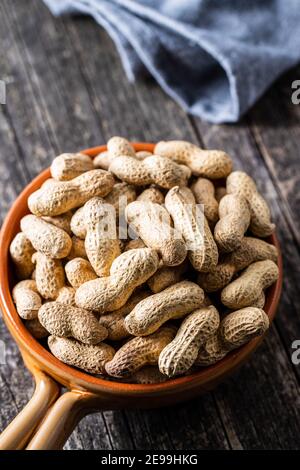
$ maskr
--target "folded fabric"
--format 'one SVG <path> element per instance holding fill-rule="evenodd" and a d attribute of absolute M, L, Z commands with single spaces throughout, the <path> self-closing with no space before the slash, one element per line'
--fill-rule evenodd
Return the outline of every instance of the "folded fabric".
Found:
<path fill-rule="evenodd" d="M 300 61 L 300 5 L 298 0 L 166 0 L 43 0 L 54 15 L 83 13 L 90 15 L 110 34 L 120 54 L 123 65 L 129 80 L 133 81 L 146 69 L 155 78 L 162 88 L 188 112 L 214 123 L 229 122 L 236 122 L 255 102 L 279 75 Z"/>

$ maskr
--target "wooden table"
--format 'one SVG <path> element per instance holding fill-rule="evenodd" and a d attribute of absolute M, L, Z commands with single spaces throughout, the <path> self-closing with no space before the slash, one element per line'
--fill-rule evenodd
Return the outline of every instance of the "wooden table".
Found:
<path fill-rule="evenodd" d="M 54 155 L 102 144 L 112 135 L 124 135 L 134 140 L 157 141 L 161 139 L 186 139 L 205 147 L 223 149 L 233 157 L 236 168 L 243 168 L 251 174 L 270 204 L 282 246 L 284 261 L 284 286 L 278 316 L 266 340 L 247 365 L 211 393 L 175 407 L 151 411 L 108 411 L 84 418 L 65 445 L 67 449 L 300 449 L 300 365 L 293 365 L 291 359 L 293 341 L 300 338 L 300 221 L 299 217 L 300 197 L 300 107 L 291 103 L 291 83 L 300 76 L 300 68 L 293 70 L 279 80 L 238 125 L 212 125 L 189 116 L 160 90 L 151 79 L 132 85 L 127 81 L 116 49 L 106 33 L 89 18 L 54 19 L 40 0 L 2 0 L 0 6 L 0 77 L 7 82 L 7 104 L 0 106 L 0 167 L 1 217 L 5 215 L 16 196 L 33 177 L 50 163 Z M 0 366 L 0 429 L 4 428 L 30 398 L 33 388 L 32 378 L 24 367 L 17 348 L 1 321 L 1 336 L 6 348 L 6 363 Z"/>

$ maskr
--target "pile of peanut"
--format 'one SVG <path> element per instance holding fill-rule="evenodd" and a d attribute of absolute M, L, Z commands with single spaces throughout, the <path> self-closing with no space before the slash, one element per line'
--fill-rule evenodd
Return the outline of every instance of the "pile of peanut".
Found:
<path fill-rule="evenodd" d="M 55 158 L 51 166 L 51 177 L 27 199 L 31 214 L 22 217 L 20 224 L 21 230 L 11 243 L 10 252 L 18 282 L 11 293 L 18 313 L 33 336 L 43 341 L 47 338 L 49 350 L 61 361 L 90 373 L 135 383 L 156 383 L 213 364 L 253 338 L 264 334 L 270 325 L 264 309 L 265 290 L 278 279 L 277 248 L 264 240 L 274 231 L 269 209 L 251 177 L 241 171 L 232 171 L 232 161 L 224 151 L 205 150 L 185 141 L 161 141 L 155 147 L 154 154 L 144 151 L 137 152 L 126 138 L 114 137 L 108 141 L 107 150 L 93 160 L 85 154 L 63 154 Z"/>

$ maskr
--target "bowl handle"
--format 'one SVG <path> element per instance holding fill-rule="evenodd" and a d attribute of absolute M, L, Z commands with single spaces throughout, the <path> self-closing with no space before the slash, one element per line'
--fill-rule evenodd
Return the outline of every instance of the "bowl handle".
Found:
<path fill-rule="evenodd" d="M 0 435 L 0 450 L 16 450 L 23 449 L 26 445 L 33 433 L 39 423 L 44 417 L 49 408 L 58 396 L 60 391 L 59 385 L 42 371 L 32 366 L 31 369 L 35 379 L 35 390 L 31 399 L 25 407 Z"/>
<path fill-rule="evenodd" d="M 60 396 L 50 409 L 27 446 L 25 450 L 57 450 L 62 449 L 66 441 L 78 423 L 83 417 L 92 412 L 99 411 L 99 397 L 87 392 L 72 390 Z"/>

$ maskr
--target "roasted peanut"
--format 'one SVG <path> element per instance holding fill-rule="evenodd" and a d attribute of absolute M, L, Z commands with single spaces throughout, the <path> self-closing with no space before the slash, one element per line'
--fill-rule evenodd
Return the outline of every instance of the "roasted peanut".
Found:
<path fill-rule="evenodd" d="M 247 307 L 231 313 L 222 320 L 220 327 L 220 334 L 222 339 L 227 346 L 231 348 L 236 348 L 247 342 L 254 337 L 259 336 L 265 333 L 269 327 L 269 319 L 265 312 L 261 309 L 253 307 Z"/>
<path fill-rule="evenodd" d="M 123 182 L 124 183 L 116 183 L 111 191 L 105 199 L 105 202 L 112 205 L 114 207 L 115 211 L 117 217 L 123 215 L 126 207 L 129 203 L 133 202 L 136 198 L 136 192 L 133 186 Z"/>
<path fill-rule="evenodd" d="M 204 150 L 186 141 L 161 141 L 156 144 L 154 152 L 158 155 L 169 158 L 179 163 L 187 165 L 192 171 L 196 175 L 202 176 L 211 179 L 225 178 L 232 171 L 232 162 L 229 156 L 225 152 L 218 150 Z"/>
<path fill-rule="evenodd" d="M 72 236 L 72 246 L 68 256 L 67 255 L 67 260 L 71 260 L 75 258 L 80 258 L 87 259 L 87 255 L 85 247 L 85 242 L 81 238 L 74 236 Z"/>
<path fill-rule="evenodd" d="M 47 330 L 42 326 L 38 319 L 39 318 L 35 318 L 30 320 L 25 320 L 25 325 L 34 338 L 39 339 L 45 338 L 45 337 L 49 336 L 49 334 Z"/>
<path fill-rule="evenodd" d="M 154 186 L 150 186 L 150 187 L 146 189 L 137 197 L 137 201 L 150 202 L 159 204 L 163 204 L 164 202 L 164 196 L 162 192 L 157 188 Z"/>
<path fill-rule="evenodd" d="M 217 223 L 214 230 L 214 238 L 220 250 L 224 252 L 231 252 L 239 248 L 242 242 L 244 235 L 248 228 L 250 223 L 250 212 L 247 201 L 244 197 L 235 195 L 228 194 L 223 197 L 219 205 L 219 215 L 220 219 Z"/>
<path fill-rule="evenodd" d="M 10 245 L 10 254 L 15 267 L 17 277 L 20 279 L 28 279 L 31 275 L 34 269 L 34 264 L 32 261 L 32 256 L 35 250 L 32 245 L 30 241 L 23 232 L 19 232 L 12 241 Z"/>
<path fill-rule="evenodd" d="M 166 208 L 171 215 L 174 222 L 174 226 L 182 236 L 187 245 L 189 259 L 195 270 L 205 272 L 212 270 L 217 265 L 218 259 L 218 250 L 205 216 L 195 202 L 195 199 L 191 190 L 185 187 L 173 187 L 167 194 L 165 200 Z"/>
<path fill-rule="evenodd" d="M 273 261 L 269 260 L 259 261 L 251 264 L 241 275 L 241 276 L 226 286 L 221 293 L 221 300 L 223 304 L 230 308 L 241 308 L 249 306 L 256 302 L 266 288 L 272 285 L 278 278 L 278 267 Z"/>
<path fill-rule="evenodd" d="M 62 214 L 82 205 L 92 197 L 99 196 L 104 197 L 112 190 L 114 183 L 114 178 L 110 173 L 103 170 L 91 170 L 69 181 L 56 183 L 46 188 L 41 188 L 30 195 L 28 199 L 28 205 L 31 212 L 36 215 L 41 216 L 54 216 Z"/>
<path fill-rule="evenodd" d="M 219 216 L 218 211 L 218 202 L 215 197 L 215 188 L 212 182 L 205 178 L 199 177 L 196 182 L 192 184 L 191 189 L 194 195 L 197 204 L 202 204 L 205 217 L 206 217 L 209 223 L 214 224 L 218 221 Z"/>
<path fill-rule="evenodd" d="M 38 315 L 38 311 L 42 304 L 41 298 L 37 290 L 36 283 L 34 280 L 23 280 L 16 284 L 12 291 L 13 300 L 16 305 L 16 309 L 20 317 L 26 320 L 36 319 Z"/>
<path fill-rule="evenodd" d="M 125 319 L 125 325 L 130 334 L 137 336 L 145 336 L 150 334 L 157 330 L 161 325 L 171 319 L 175 319 L 183 317 L 194 310 L 200 307 L 204 299 L 204 291 L 196 284 L 189 281 L 182 281 L 172 286 L 157 294 L 152 295 L 138 303 L 137 305 Z"/>
<path fill-rule="evenodd" d="M 57 216 L 49 217 L 51 216 L 46 216 L 42 217 L 42 219 L 51 224 L 65 231 L 69 235 L 71 235 L 71 229 L 70 224 L 72 216 L 72 213 L 73 212 L 69 211 L 65 213 Z"/>
<path fill-rule="evenodd" d="M 121 155 L 130 156 L 135 156 L 135 150 L 131 143 L 126 139 L 122 137 L 117 136 L 113 136 L 115 137 L 110 138 L 107 143 L 107 149 L 109 154 L 112 158 L 117 157 Z"/>
<path fill-rule="evenodd" d="M 100 153 L 94 158 L 93 163 L 95 168 L 99 169 L 99 168 L 107 171 L 113 159 L 113 158 L 109 153 L 108 151 L 104 151 Z"/>
<path fill-rule="evenodd" d="M 101 343 L 96 345 L 91 345 L 83 344 L 80 342 L 70 338 L 63 338 L 51 336 L 48 339 L 49 348 L 53 355 L 63 362 L 71 366 L 80 368 L 87 372 L 94 374 L 101 374 L 105 373 L 105 364 L 113 358 L 115 352 L 113 348 L 105 343 Z"/>
<path fill-rule="evenodd" d="M 58 296 L 60 289 L 64 286 L 65 282 L 64 268 L 63 268 L 61 260 L 56 259 L 52 259 L 40 252 L 36 252 L 33 256 L 33 260 L 36 265 L 36 272 L 35 277 L 37 289 L 38 291 L 44 299 L 50 299 L 54 300 Z"/>
<path fill-rule="evenodd" d="M 152 155 L 153 153 L 149 151 L 138 151 L 135 153 L 135 157 L 139 159 L 143 159 L 147 157 Z"/>
<path fill-rule="evenodd" d="M 165 326 L 155 333 L 146 337 L 137 337 L 130 340 L 118 350 L 112 360 L 106 363 L 105 368 L 107 373 L 112 376 L 120 378 L 129 376 L 146 365 L 155 365 L 158 363 L 159 355 L 164 348 L 174 337 L 176 331 L 174 327 L 170 327 Z"/>
<path fill-rule="evenodd" d="M 207 366 L 215 363 L 219 361 L 226 356 L 231 349 L 229 346 L 225 345 L 220 335 L 219 331 L 211 336 L 203 346 L 201 346 L 196 359 L 194 363 L 195 366 Z"/>
<path fill-rule="evenodd" d="M 211 306 L 199 309 L 188 315 L 183 321 L 175 337 L 161 352 L 159 358 L 159 371 L 171 378 L 176 375 L 182 374 L 191 368 L 197 357 L 201 345 L 205 344 L 209 337 L 216 333 L 220 323 L 219 313 L 214 306 Z"/>
<path fill-rule="evenodd" d="M 96 311 L 100 313 L 110 312 L 122 307 L 127 301 L 135 288 L 143 284 L 157 270 L 159 262 L 156 251 L 148 248 L 134 249 L 122 254 L 114 260 L 110 269 L 110 276 L 90 281 L 80 286 L 76 292 L 75 298 L 76 304 L 80 307 Z"/>
<path fill-rule="evenodd" d="M 129 332 L 127 330 L 125 326 L 125 318 L 133 309 L 139 302 L 149 296 L 151 294 L 146 290 L 138 290 L 134 292 L 125 305 L 119 309 L 112 312 L 112 313 L 100 316 L 99 323 L 103 326 L 108 330 L 108 339 L 114 341 L 120 340 L 129 336 Z"/>
<path fill-rule="evenodd" d="M 56 301 L 61 303 L 73 306 L 76 306 L 75 301 L 75 290 L 73 287 L 63 286 L 59 291 Z"/>
<path fill-rule="evenodd" d="M 109 275 L 110 268 L 113 261 L 120 253 L 120 246 L 116 231 L 116 221 L 114 209 L 102 199 L 98 197 L 96 197 L 89 200 L 84 207 L 84 221 L 86 229 L 85 248 L 88 259 L 97 275 L 101 277 Z"/>
<path fill-rule="evenodd" d="M 127 221 L 134 230 L 147 246 L 156 250 L 162 257 L 164 264 L 171 266 L 175 266 L 181 264 L 184 260 L 186 256 L 186 249 L 185 244 L 178 231 L 174 230 L 171 226 L 171 219 L 165 208 L 157 204 L 148 202 L 136 201 L 128 205 L 125 212 L 125 216 Z"/>
<path fill-rule="evenodd" d="M 86 233 L 86 229 L 84 221 L 84 206 L 82 206 L 75 211 L 71 219 L 70 225 L 72 233 L 77 237 L 81 239 L 85 239 Z"/>
<path fill-rule="evenodd" d="M 219 264 L 209 273 L 200 273 L 198 276 L 197 281 L 202 288 L 207 292 L 214 292 L 226 286 L 231 280 L 234 274 L 246 268 L 252 263 L 269 259 L 276 262 L 278 254 L 276 247 L 262 240 L 251 237 L 244 237 L 240 247 L 235 251 L 226 255 L 224 255 Z"/>
<path fill-rule="evenodd" d="M 135 151 L 133 147 L 129 141 L 122 137 L 115 136 L 110 139 L 107 144 L 107 151 L 102 152 L 95 157 L 94 162 L 94 166 L 97 168 L 101 168 L 108 171 L 110 165 L 115 157 L 122 155 L 132 156 L 136 156 Z"/>
<path fill-rule="evenodd" d="M 221 322 L 219 331 L 210 337 L 205 344 L 205 345 L 201 347 L 194 365 L 199 366 L 207 366 L 216 363 L 226 356 L 230 351 L 241 346 L 249 341 L 254 337 L 263 335 L 269 327 L 269 320 L 264 311 L 258 308 L 248 307 L 243 309 L 233 312 L 226 316 Z"/>
<path fill-rule="evenodd" d="M 145 245 L 143 241 L 139 238 L 133 240 L 131 240 L 125 244 L 123 252 L 124 251 L 128 251 L 132 249 L 143 248 L 145 248 Z"/>
<path fill-rule="evenodd" d="M 181 265 L 175 267 L 171 267 L 163 266 L 157 270 L 157 271 L 148 281 L 148 285 L 153 293 L 158 293 L 174 284 L 178 283 L 181 279 L 183 274 L 188 270 L 188 264 L 185 260 Z"/>
<path fill-rule="evenodd" d="M 107 336 L 107 331 L 98 321 L 92 312 L 76 307 L 60 303 L 55 301 L 56 302 L 47 302 L 39 309 L 38 316 L 40 322 L 48 332 L 52 335 L 60 337 L 72 337 L 86 344 L 96 344 L 104 340 Z"/>
<path fill-rule="evenodd" d="M 191 174 L 188 168 L 182 165 L 179 165 L 166 158 L 156 155 L 152 155 L 141 161 L 137 160 L 135 157 L 121 156 L 114 158 L 109 168 L 109 170 L 121 180 L 137 186 L 142 186 L 150 184 L 154 184 L 167 189 L 177 185 L 183 185 L 187 183 L 187 181 Z"/>
<path fill-rule="evenodd" d="M 94 167 L 92 159 L 87 155 L 80 153 L 65 153 L 56 157 L 53 161 L 50 167 L 51 176 L 55 179 L 61 181 L 66 181 L 71 180 L 78 176 L 87 171 L 93 170 Z"/>
<path fill-rule="evenodd" d="M 51 258 L 63 258 L 68 255 L 71 249 L 72 243 L 70 236 L 63 230 L 53 225 L 34 215 L 26 215 L 21 220 L 20 224 L 22 230 L 31 243 L 35 250 L 39 251 Z"/>
<path fill-rule="evenodd" d="M 258 192 L 254 180 L 247 174 L 241 171 L 235 171 L 228 176 L 226 186 L 227 193 L 242 196 L 247 200 L 250 209 L 251 217 L 250 229 L 255 236 L 262 237 L 267 237 L 274 231 L 275 225 L 271 221 L 271 216 L 269 208 L 265 200 Z"/>
<path fill-rule="evenodd" d="M 83 284 L 87 282 L 92 280 L 97 279 L 97 275 L 93 269 L 89 261 L 85 259 L 77 257 L 71 260 L 65 265 L 65 270 L 66 276 L 68 280 L 72 287 L 76 289 Z"/>
<path fill-rule="evenodd" d="M 219 187 L 216 187 L 215 192 L 215 199 L 216 199 L 219 204 L 220 202 L 220 200 L 227 194 L 226 192 L 226 188 L 221 186 L 217 186 Z"/>
<path fill-rule="evenodd" d="M 150 384 L 161 383 L 167 380 L 168 379 L 165 375 L 160 372 L 157 366 L 146 366 L 138 370 L 133 374 L 130 377 L 130 383 L 145 384 Z"/>

